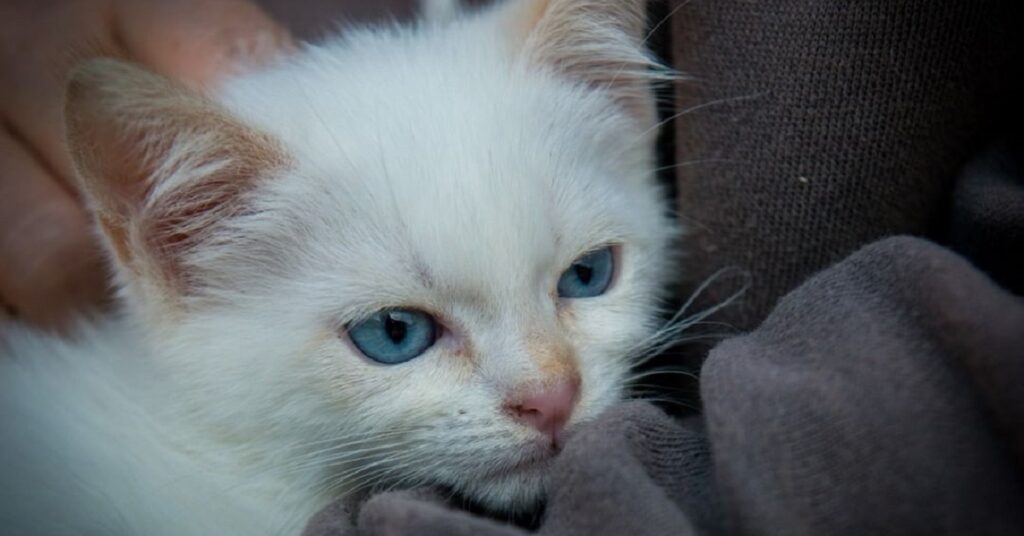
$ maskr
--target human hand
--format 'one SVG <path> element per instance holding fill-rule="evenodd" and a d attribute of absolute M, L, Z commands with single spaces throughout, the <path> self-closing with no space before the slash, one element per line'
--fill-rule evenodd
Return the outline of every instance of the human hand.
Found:
<path fill-rule="evenodd" d="M 222 77 L 248 65 L 264 63 L 292 45 L 289 34 L 256 5 L 244 0 L 6 0 L 0 2 L 0 318 L 10 315 L 41 326 L 60 328 L 77 312 L 105 303 L 108 291 L 102 253 L 80 199 L 70 158 L 64 145 L 62 108 L 66 74 L 74 64 L 90 56 L 107 55 L 134 61 L 201 90 L 214 86 Z"/>

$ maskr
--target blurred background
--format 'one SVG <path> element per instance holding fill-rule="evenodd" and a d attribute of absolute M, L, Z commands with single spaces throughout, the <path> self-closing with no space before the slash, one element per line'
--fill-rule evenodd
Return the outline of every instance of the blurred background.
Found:
<path fill-rule="evenodd" d="M 314 39 L 342 25 L 393 20 L 406 20 L 414 16 L 419 8 L 420 0 L 306 0 L 299 2 L 292 0 L 256 0 L 260 4 L 279 20 L 287 24 L 298 37 L 305 39 Z M 462 2 L 469 5 L 485 4 L 488 0 L 472 0 Z"/>

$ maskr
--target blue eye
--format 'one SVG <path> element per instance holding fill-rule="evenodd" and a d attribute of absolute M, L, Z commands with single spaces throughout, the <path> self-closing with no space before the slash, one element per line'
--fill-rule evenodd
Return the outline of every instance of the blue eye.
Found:
<path fill-rule="evenodd" d="M 562 275 L 558 283 L 558 292 L 560 297 L 571 298 L 588 298 L 598 296 L 606 292 L 610 285 L 614 271 L 614 261 L 611 247 L 605 247 L 582 256 L 574 262 Z"/>
<path fill-rule="evenodd" d="M 375 313 L 367 319 L 349 327 L 348 334 L 354 344 L 366 357 L 383 364 L 399 364 L 418 357 L 433 345 L 437 337 L 437 326 L 435 320 L 429 315 L 419 311 L 403 309 L 387 309 Z"/>

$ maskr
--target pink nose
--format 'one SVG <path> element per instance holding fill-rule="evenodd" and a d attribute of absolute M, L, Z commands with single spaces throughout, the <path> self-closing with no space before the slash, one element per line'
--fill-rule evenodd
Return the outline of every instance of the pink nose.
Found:
<path fill-rule="evenodd" d="M 533 392 L 529 392 L 524 396 L 518 397 L 508 401 L 505 405 L 506 410 L 517 420 L 523 424 L 534 428 L 550 437 L 553 443 L 558 443 L 560 433 L 564 428 L 572 413 L 579 392 L 579 381 L 575 379 L 564 379 Z"/>

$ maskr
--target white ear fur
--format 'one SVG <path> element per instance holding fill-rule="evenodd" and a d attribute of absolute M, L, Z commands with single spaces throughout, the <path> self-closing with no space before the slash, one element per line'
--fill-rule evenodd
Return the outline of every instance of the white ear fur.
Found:
<path fill-rule="evenodd" d="M 241 123 L 213 102 L 173 82 L 127 63 L 108 59 L 90 60 L 73 71 L 67 90 L 65 106 L 68 144 L 84 191 L 90 201 L 97 220 L 118 263 L 130 273 L 166 290 L 186 292 L 190 277 L 180 269 L 182 257 L 208 237 L 219 221 L 244 210 L 243 194 L 252 189 L 260 178 L 285 164 L 286 158 L 273 140 Z"/>
<path fill-rule="evenodd" d="M 516 13 L 517 23 L 525 32 L 524 49 L 531 61 L 548 66 L 567 76 L 596 88 L 607 90 L 630 113 L 646 127 L 654 123 L 655 105 L 651 85 L 654 81 L 672 79 L 669 71 L 657 63 L 645 49 L 646 15 L 646 0 L 523 0 Z"/>

